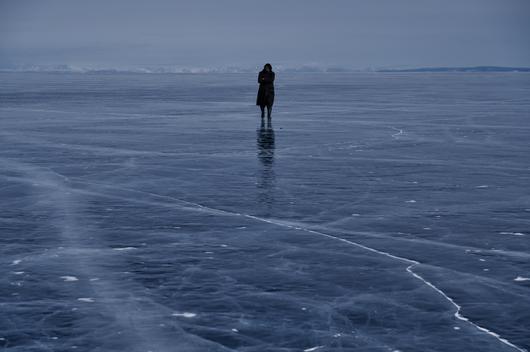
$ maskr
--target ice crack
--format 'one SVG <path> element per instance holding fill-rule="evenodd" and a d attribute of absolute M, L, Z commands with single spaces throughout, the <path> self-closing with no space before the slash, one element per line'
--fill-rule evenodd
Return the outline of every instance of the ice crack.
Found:
<path fill-rule="evenodd" d="M 393 127 L 389 127 L 392 129 L 398 132 L 394 134 L 392 134 L 392 138 L 397 139 L 398 139 L 398 137 L 405 134 L 404 130 L 402 129 L 395 128 Z"/>
<path fill-rule="evenodd" d="M 454 315 L 457 319 L 468 323 L 480 331 L 485 333 L 495 338 L 499 341 L 515 349 L 520 352 L 527 352 L 527 350 L 517 346 L 498 334 L 473 322 L 468 318 L 461 314 L 462 307 L 455 302 L 455 301 L 439 288 L 419 274 L 414 271 L 413 268 L 421 263 L 415 260 L 399 256 L 354 242 L 346 239 L 321 232 L 302 227 L 292 225 L 278 221 L 273 221 L 268 219 L 262 218 L 247 214 L 241 214 L 244 216 L 255 220 L 288 228 L 303 231 L 343 242 L 363 249 L 381 255 L 409 264 L 406 269 L 407 272 L 434 290 L 456 308 Z"/>

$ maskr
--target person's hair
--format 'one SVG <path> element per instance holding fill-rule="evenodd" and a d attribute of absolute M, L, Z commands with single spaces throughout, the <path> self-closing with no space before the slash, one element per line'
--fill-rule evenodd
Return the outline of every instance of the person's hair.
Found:
<path fill-rule="evenodd" d="M 271 72 L 272 70 L 272 65 L 270 63 L 266 63 L 264 66 L 264 70 L 268 67 Z"/>

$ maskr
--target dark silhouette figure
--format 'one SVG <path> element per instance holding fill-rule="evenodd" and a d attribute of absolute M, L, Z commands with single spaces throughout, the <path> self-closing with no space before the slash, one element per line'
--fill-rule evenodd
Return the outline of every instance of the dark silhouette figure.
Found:
<path fill-rule="evenodd" d="M 258 159 L 261 165 L 261 168 L 257 182 L 258 194 L 258 202 L 264 206 L 265 214 L 263 214 L 270 217 L 274 201 L 274 197 L 273 193 L 275 181 L 275 175 L 273 167 L 274 161 L 275 140 L 274 131 L 270 123 L 266 125 L 262 119 L 260 128 L 257 131 L 257 146 L 258 150 L 257 153 Z"/>
<path fill-rule="evenodd" d="M 272 66 L 268 63 L 264 65 L 264 68 L 258 75 L 259 90 L 258 91 L 256 105 L 260 106 L 261 110 L 261 117 L 264 118 L 265 111 L 265 107 L 267 107 L 267 116 L 270 121 L 272 108 L 274 101 L 274 84 L 275 74 L 272 70 Z"/>

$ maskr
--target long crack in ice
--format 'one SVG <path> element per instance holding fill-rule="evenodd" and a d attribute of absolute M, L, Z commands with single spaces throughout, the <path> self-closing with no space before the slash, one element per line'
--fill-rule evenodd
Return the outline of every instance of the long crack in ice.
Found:
<path fill-rule="evenodd" d="M 456 308 L 454 315 L 457 319 L 468 323 L 480 331 L 485 333 L 495 338 L 499 341 L 521 352 L 527 352 L 527 350 L 520 347 L 503 338 L 498 334 L 473 322 L 468 318 L 461 314 L 462 307 L 458 304 L 442 290 L 413 270 L 413 268 L 421 263 L 415 260 L 399 256 L 354 242 L 346 239 L 310 229 L 302 226 L 296 226 L 286 223 L 280 221 L 263 218 L 248 214 L 235 212 L 214 208 L 168 196 L 163 196 L 155 193 L 139 191 L 125 188 L 120 189 L 135 191 L 139 193 L 145 193 L 152 196 L 175 200 L 180 202 L 219 214 L 235 216 L 240 216 L 258 221 L 267 223 L 287 228 L 306 232 L 343 242 L 363 249 L 381 255 L 409 264 L 405 270 L 415 278 L 421 281 L 434 290 Z"/>
<path fill-rule="evenodd" d="M 155 197 L 159 197 L 176 201 L 221 215 L 225 215 L 240 216 L 262 222 L 278 226 L 305 232 L 343 242 L 363 249 L 381 255 L 409 264 L 406 268 L 407 272 L 434 290 L 456 308 L 454 315 L 457 319 L 467 322 L 480 331 L 485 333 L 495 338 L 499 341 L 521 352 L 527 352 L 527 350 L 517 346 L 498 334 L 473 322 L 468 318 L 461 314 L 462 307 L 458 304 L 442 290 L 413 270 L 414 267 L 422 264 L 415 260 L 399 256 L 354 242 L 340 237 L 331 235 L 323 232 L 312 230 L 306 227 L 293 225 L 283 222 L 260 217 L 248 214 L 229 211 L 214 208 L 168 196 L 165 196 L 154 193 L 119 187 L 115 188 L 125 190 L 148 194 Z M 54 171 L 53 172 L 57 175 L 65 179 L 65 181 L 70 181 L 69 178 Z M 106 186 L 102 184 L 96 184 L 99 186 Z"/>
<path fill-rule="evenodd" d="M 372 252 L 409 264 L 410 264 L 405 270 L 414 277 L 430 287 L 452 304 L 456 309 L 454 314 L 455 318 L 468 323 L 480 331 L 485 333 L 495 338 L 499 341 L 521 352 L 527 352 L 527 350 L 517 346 L 494 332 L 475 323 L 461 314 L 462 307 L 455 302 L 455 301 L 439 288 L 419 274 L 413 271 L 413 268 L 421 263 L 415 260 L 395 255 L 366 246 L 359 243 L 335 236 L 303 227 L 294 226 L 280 222 L 254 216 L 253 215 L 243 214 L 245 217 L 275 225 L 297 230 L 308 232 L 317 235 L 340 241 L 366 250 Z"/>

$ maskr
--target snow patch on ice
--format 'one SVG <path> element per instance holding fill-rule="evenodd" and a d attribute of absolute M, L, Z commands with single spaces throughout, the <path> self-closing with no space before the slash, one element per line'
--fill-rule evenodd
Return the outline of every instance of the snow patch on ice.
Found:
<path fill-rule="evenodd" d="M 513 280 L 517 282 L 530 281 L 530 278 L 526 277 L 518 276 Z"/>
<path fill-rule="evenodd" d="M 520 232 L 512 232 L 504 231 L 499 233 L 502 235 L 507 235 L 520 236 L 524 236 L 527 234 Z"/>
<path fill-rule="evenodd" d="M 319 346 L 315 346 L 310 348 L 304 349 L 304 352 L 308 352 L 315 351 L 324 347 L 325 346 L 321 345 Z"/>
<path fill-rule="evenodd" d="M 118 251 L 124 251 L 133 250 L 137 248 L 135 247 L 120 247 L 116 248 L 113 248 L 113 250 Z"/>
<path fill-rule="evenodd" d="M 76 299 L 81 302 L 91 303 L 95 301 L 93 298 L 86 297 L 83 297 Z"/>
<path fill-rule="evenodd" d="M 172 316 L 179 317 L 191 318 L 196 317 L 197 314 L 196 313 L 188 312 L 183 312 L 181 313 L 173 313 Z"/>
<path fill-rule="evenodd" d="M 78 278 L 74 276 L 62 276 L 60 278 L 62 279 L 66 282 L 71 282 L 78 281 Z"/>

